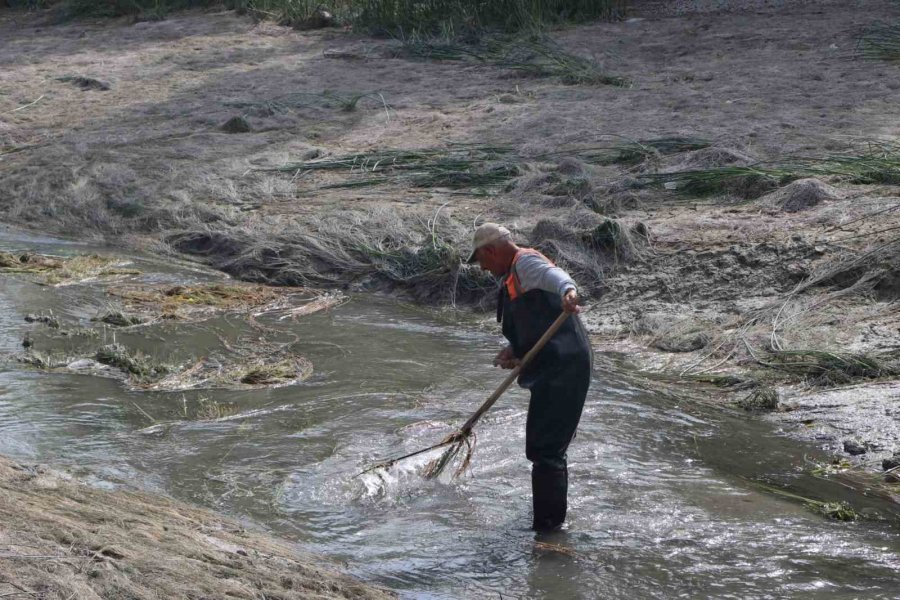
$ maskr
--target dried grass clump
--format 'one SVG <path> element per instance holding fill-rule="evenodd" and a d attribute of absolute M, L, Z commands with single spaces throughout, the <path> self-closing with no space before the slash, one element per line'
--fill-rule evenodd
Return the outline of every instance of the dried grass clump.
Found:
<path fill-rule="evenodd" d="M 108 83 L 89 77 L 78 75 L 76 76 L 69 76 L 57 77 L 56 80 L 61 82 L 70 83 L 82 90 L 87 91 L 91 90 L 100 91 L 107 91 L 111 89 L 110 85 Z"/>
<path fill-rule="evenodd" d="M 714 333 L 711 325 L 692 317 L 680 318 L 676 315 L 658 312 L 643 314 L 631 324 L 631 334 L 649 337 L 648 345 L 657 349 L 668 352 L 691 352 L 702 349 L 709 345 Z"/>
<path fill-rule="evenodd" d="M 43 467 L 18 464 L 0 457 L 0 569 L 0 593 L 1 597 L 64 600 L 72 598 L 183 598 L 233 598 L 237 600 L 257 600 L 262 597 L 295 600 L 312 598 L 333 599 L 387 599 L 395 596 L 339 575 L 321 558 L 299 556 L 291 546 L 209 512 L 162 497 L 127 491 L 110 491 L 84 485 L 66 475 Z"/>
<path fill-rule="evenodd" d="M 755 389 L 747 396 L 738 400 L 737 405 L 741 408 L 748 411 L 770 411 L 778 409 L 779 397 L 778 391 L 773 388 L 766 386 L 760 386 Z"/>
<path fill-rule="evenodd" d="M 896 309 L 889 301 L 873 309 L 871 303 L 873 292 L 891 301 L 896 299 L 896 290 L 890 287 L 900 262 L 900 238 L 884 243 L 871 244 L 859 252 L 847 251 L 837 260 L 824 264 L 791 291 L 733 321 L 721 326 L 721 332 L 701 358 L 683 369 L 682 374 L 710 372 L 731 360 L 759 365 L 787 375 L 789 379 L 801 378 L 809 384 L 828 386 L 859 380 L 896 376 L 900 371 L 898 357 L 889 353 L 870 355 L 846 351 L 846 341 L 835 338 L 835 332 L 852 331 L 861 318 L 870 319 L 880 314 L 879 318 L 888 319 Z M 860 299 L 867 303 L 860 307 Z"/>
<path fill-rule="evenodd" d="M 544 218 L 535 224 L 529 237 L 531 245 L 538 249 L 563 268 L 590 293 L 597 293 L 603 289 L 605 276 L 619 263 L 642 259 L 648 252 L 648 233 L 645 226 L 639 223 L 631 225 L 612 219 L 605 219 L 587 211 L 574 217 L 574 222 L 566 222 Z"/>
<path fill-rule="evenodd" d="M 116 268 L 117 265 L 125 264 L 124 261 L 97 255 L 90 255 L 67 257 L 60 257 L 29 253 L 16 254 L 4 252 L 0 252 L 0 273 L 37 275 L 36 281 L 50 285 L 58 285 L 74 283 L 98 277 L 110 277 L 114 276 L 138 274 L 137 270 Z"/>
<path fill-rule="evenodd" d="M 900 365 L 894 364 L 877 357 L 863 354 L 832 352 L 812 350 L 773 351 L 764 359 L 766 365 L 805 377 L 814 385 L 830 386 L 844 384 L 861 379 L 875 379 L 885 377 L 894 377 L 900 375 Z"/>
<path fill-rule="evenodd" d="M 816 179 L 809 178 L 795 181 L 765 197 L 762 201 L 785 212 L 799 212 L 815 206 L 823 202 L 838 199 L 838 194 L 834 188 Z"/>

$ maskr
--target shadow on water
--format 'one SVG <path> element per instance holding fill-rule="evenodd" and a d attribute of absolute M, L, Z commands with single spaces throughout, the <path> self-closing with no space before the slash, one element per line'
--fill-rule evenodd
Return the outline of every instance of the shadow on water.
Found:
<path fill-rule="evenodd" d="M 777 436 L 770 425 L 654 386 L 647 388 L 615 366 L 598 368 L 578 436 L 570 449 L 570 517 L 567 531 L 538 539 L 530 530 L 529 466 L 523 455 L 526 393 L 512 389 L 480 423 L 472 471 L 458 480 L 423 481 L 408 464 L 380 479 L 352 477 L 374 461 L 432 444 L 465 419 L 502 378 L 489 364 L 500 337 L 383 299 L 361 296 L 335 310 L 294 321 L 261 320 L 296 337 L 294 348 L 312 361 L 315 375 L 301 384 L 277 389 L 188 391 L 183 393 L 129 392 L 115 379 L 28 371 L 9 363 L 0 373 L 0 452 L 11 456 L 66 465 L 103 485 L 137 484 L 255 521 L 313 551 L 340 559 L 353 574 L 390 586 L 409 598 L 788 598 L 895 598 L 900 546 L 897 530 L 882 522 L 830 522 L 792 501 L 759 489 L 753 481 L 766 481 L 813 498 L 841 499 L 841 488 L 803 474 L 804 459 L 818 457 L 818 450 Z M 48 288 L 9 277 L 0 279 L 0 348 L 13 353 L 30 325 L 22 321 L 23 313 L 52 309 L 68 323 L 84 325 L 108 300 L 98 284 Z M 117 333 L 118 338 L 178 360 L 214 352 L 223 339 L 253 335 L 239 315 L 195 324 L 162 324 Z M 0 246 L 68 253 L 87 250 L 45 241 L 0 238 Z M 191 280 L 208 275 L 143 262 L 144 278 Z M 195 419 L 193 407 L 205 400 L 227 408 L 213 418 Z"/>

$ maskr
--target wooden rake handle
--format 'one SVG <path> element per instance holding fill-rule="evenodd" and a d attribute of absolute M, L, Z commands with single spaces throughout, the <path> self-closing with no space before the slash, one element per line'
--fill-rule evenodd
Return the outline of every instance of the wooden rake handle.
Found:
<path fill-rule="evenodd" d="M 507 377 L 491 395 L 466 422 L 459 430 L 466 436 L 481 417 L 502 395 L 517 378 L 522 369 L 524 369 L 560 328 L 568 318 L 570 313 L 563 311 L 548 328 L 542 336 L 526 354 L 515 368 L 510 373 Z"/>

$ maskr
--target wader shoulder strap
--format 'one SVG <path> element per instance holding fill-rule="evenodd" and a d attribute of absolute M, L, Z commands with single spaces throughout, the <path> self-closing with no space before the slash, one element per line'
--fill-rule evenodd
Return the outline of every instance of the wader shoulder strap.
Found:
<path fill-rule="evenodd" d="M 520 258 L 527 255 L 537 256 L 541 257 L 553 266 L 555 264 L 537 250 L 529 248 L 520 248 L 517 252 L 513 259 L 509 273 L 505 279 L 504 286 L 509 296 L 510 300 L 514 300 L 520 296 L 523 292 L 520 280 L 517 272 L 516 265 Z"/>

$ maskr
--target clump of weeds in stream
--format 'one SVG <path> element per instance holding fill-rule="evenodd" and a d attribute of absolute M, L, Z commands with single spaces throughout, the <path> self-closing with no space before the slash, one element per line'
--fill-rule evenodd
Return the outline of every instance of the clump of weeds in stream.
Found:
<path fill-rule="evenodd" d="M 95 278 L 139 274 L 137 270 L 120 268 L 127 262 L 117 259 L 95 255 L 87 255 L 68 257 L 58 257 L 27 252 L 23 253 L 0 252 L 0 274 L 25 274 L 34 276 L 37 282 L 49 285 L 59 285 L 78 282 Z"/>
<path fill-rule="evenodd" d="M 128 327 L 143 324 L 147 322 L 146 318 L 136 315 L 127 314 L 119 310 L 111 309 L 91 319 L 92 321 L 99 322 L 118 327 Z"/>
<path fill-rule="evenodd" d="M 239 383 L 254 386 L 278 386 L 308 378 L 312 371 L 312 364 L 303 357 L 289 357 L 272 362 L 265 362 L 261 361 L 244 367 L 236 373 L 235 377 Z"/>
<path fill-rule="evenodd" d="M 223 403 L 206 397 L 202 396 L 198 398 L 196 411 L 194 412 L 193 419 L 201 421 L 214 421 L 233 416 L 238 413 L 238 407 L 231 403 Z M 187 411 L 185 400 L 185 414 Z"/>
<path fill-rule="evenodd" d="M 813 462 L 807 470 L 812 476 L 824 479 L 836 480 L 842 485 L 862 493 L 867 496 L 878 497 L 896 504 L 900 495 L 900 478 L 897 471 L 899 467 L 891 467 L 891 460 L 862 460 L 852 462 L 843 457 L 837 457 L 828 463 Z M 900 520 L 900 512 L 894 511 L 894 517 Z M 877 471 L 879 465 L 884 471 Z"/>
<path fill-rule="evenodd" d="M 65 367 L 73 361 L 73 357 L 63 353 L 53 352 L 45 352 L 29 348 L 25 353 L 17 357 L 16 360 L 21 363 L 41 370 L 52 370 Z"/>
<path fill-rule="evenodd" d="M 313 371 L 313 364 L 304 357 L 292 354 L 280 353 L 246 361 L 239 356 L 213 356 L 202 359 L 187 367 L 170 372 L 167 376 L 151 381 L 140 382 L 140 389 L 159 391 L 181 391 L 195 389 L 235 389 L 273 387 L 278 387 L 295 384 L 310 377 Z"/>
<path fill-rule="evenodd" d="M 759 482 L 753 482 L 754 485 L 766 491 L 785 498 L 802 502 L 805 507 L 813 512 L 830 519 L 842 521 L 854 521 L 860 519 L 860 515 L 847 501 L 824 501 L 810 498 L 790 492 L 784 489 L 771 485 Z"/>
<path fill-rule="evenodd" d="M 133 351 L 121 344 L 115 343 L 103 346 L 95 353 L 94 358 L 98 363 L 120 369 L 124 373 L 132 380 L 138 383 L 144 383 L 158 379 L 172 372 L 173 367 L 157 361 L 139 351 Z"/>

